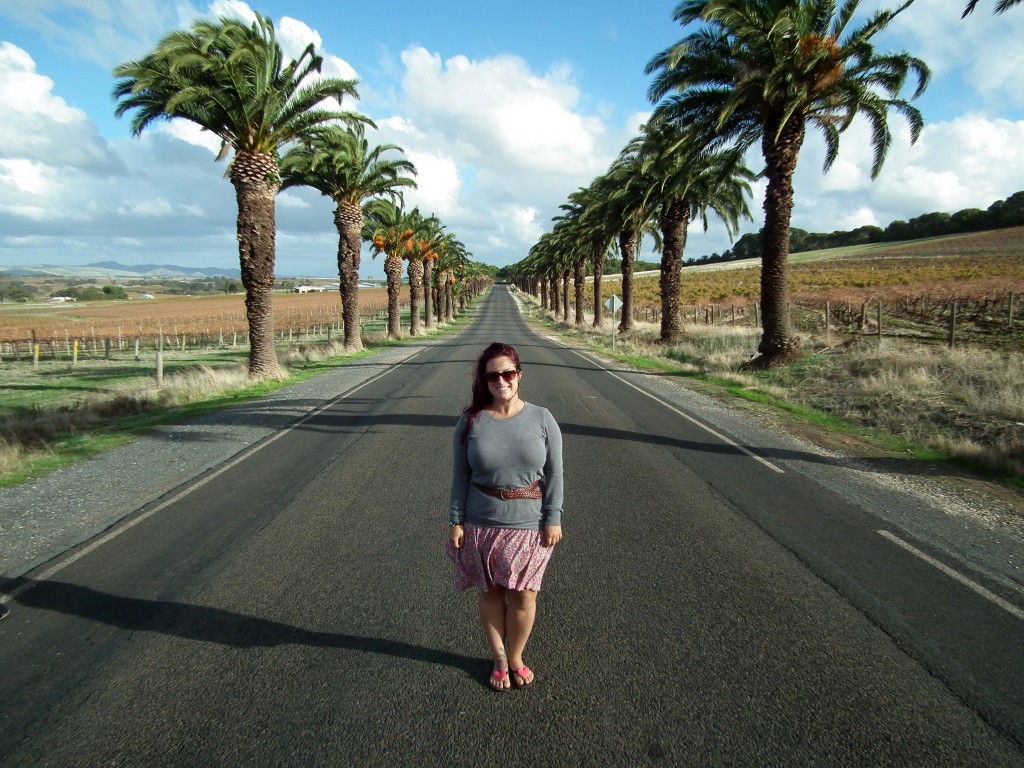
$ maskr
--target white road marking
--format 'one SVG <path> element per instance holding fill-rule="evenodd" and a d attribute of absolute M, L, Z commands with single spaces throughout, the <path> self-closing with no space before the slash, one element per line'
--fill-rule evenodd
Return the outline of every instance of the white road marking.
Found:
<path fill-rule="evenodd" d="M 995 605 L 1001 608 L 1019 620 L 1024 620 L 1024 611 L 953 569 L 914 547 L 885 529 L 876 531 L 883 537 L 932 566 Z"/>
<path fill-rule="evenodd" d="M 116 528 L 101 536 L 73 554 L 40 574 L 34 579 L 23 584 L 7 594 L 0 594 L 0 602 L 14 599 L 41 581 L 48 580 L 72 564 L 169 506 L 179 501 L 236 466 L 251 456 L 275 442 L 328 408 L 362 389 L 422 353 L 423 348 L 397 364 L 388 365 L 384 370 L 344 393 L 313 410 L 292 424 L 240 453 L 227 463 L 197 482 L 122 525 L 115 523 Z"/>
<path fill-rule="evenodd" d="M 602 365 L 596 360 L 568 347 L 565 347 L 587 361 L 598 366 L 598 368 L 640 393 L 653 400 L 727 444 L 756 460 L 777 473 L 784 474 L 786 471 L 739 444 L 660 398 L 631 383 Z"/>

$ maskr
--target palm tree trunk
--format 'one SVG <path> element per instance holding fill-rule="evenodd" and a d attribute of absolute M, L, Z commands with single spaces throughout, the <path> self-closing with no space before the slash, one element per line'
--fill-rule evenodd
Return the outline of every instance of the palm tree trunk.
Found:
<path fill-rule="evenodd" d="M 432 301 L 433 295 L 432 285 L 433 281 L 433 260 L 428 258 L 424 263 L 424 271 L 422 281 L 424 300 L 424 324 L 427 329 L 432 329 L 435 325 L 434 321 Z"/>
<path fill-rule="evenodd" d="M 622 263 L 622 316 L 618 327 L 619 331 L 624 332 L 632 330 L 633 324 L 632 314 L 633 292 L 633 264 L 638 243 L 636 233 L 632 227 L 622 229 L 619 235 L 619 244 Z"/>
<path fill-rule="evenodd" d="M 241 278 L 246 291 L 245 305 L 250 337 L 249 377 L 255 379 L 281 379 L 284 375 L 276 355 L 274 332 L 272 297 L 275 277 L 276 235 L 275 202 L 279 175 L 274 157 L 270 154 L 238 153 L 232 163 L 229 176 L 235 189 L 238 212 L 237 225 Z"/>
<path fill-rule="evenodd" d="M 679 313 L 680 275 L 682 254 L 685 248 L 689 218 L 689 207 L 682 199 L 674 198 L 663 214 L 659 223 L 662 230 L 662 250 L 660 282 L 662 312 L 660 341 L 667 344 L 677 342 L 682 335 L 681 322 Z"/>
<path fill-rule="evenodd" d="M 541 310 L 548 310 L 550 305 L 549 298 L 549 282 L 547 277 L 542 277 L 540 283 L 540 288 Z"/>
<path fill-rule="evenodd" d="M 396 339 L 400 337 L 401 330 L 400 325 L 400 291 L 402 272 L 402 257 L 390 254 L 385 258 L 384 269 L 387 280 L 388 302 L 388 338 Z"/>
<path fill-rule="evenodd" d="M 766 368 L 791 362 L 800 356 L 798 339 L 793 335 L 790 324 L 787 268 L 791 214 L 793 206 L 793 189 L 792 180 L 805 132 L 805 123 L 802 117 L 793 115 L 776 141 L 772 141 L 777 129 L 770 121 L 766 122 L 762 148 L 768 181 L 763 207 L 765 215 L 762 237 L 761 296 L 762 336 L 757 350 L 760 356 L 747 367 Z"/>
<path fill-rule="evenodd" d="M 576 265 L 574 278 L 575 298 L 575 326 L 582 326 L 584 323 L 584 290 L 586 271 L 586 259 L 585 256 L 579 259 Z"/>
<path fill-rule="evenodd" d="M 550 307 L 553 314 L 557 319 L 558 314 L 560 311 L 560 283 L 558 275 L 553 275 L 550 279 Z"/>
<path fill-rule="evenodd" d="M 570 274 L 568 268 L 562 275 L 562 322 L 568 324 L 569 298 L 569 294 Z"/>
<path fill-rule="evenodd" d="M 592 325 L 595 329 L 603 326 L 603 305 L 602 282 L 605 257 L 605 251 L 603 242 L 599 251 L 595 249 L 593 260 L 594 265 L 593 274 L 594 319 Z"/>
<path fill-rule="evenodd" d="M 408 272 L 410 291 L 410 336 L 415 336 L 420 335 L 420 297 L 422 290 L 424 268 L 424 264 L 422 260 L 409 260 Z"/>
<path fill-rule="evenodd" d="M 445 270 L 444 290 L 445 302 L 445 319 L 447 323 L 454 319 L 455 310 L 453 289 L 454 277 L 454 271 L 449 268 Z"/>
<path fill-rule="evenodd" d="M 339 289 L 341 295 L 344 345 L 349 352 L 362 350 L 359 309 L 359 271 L 361 246 L 362 212 L 360 206 L 344 202 L 337 205 L 335 212 L 335 223 L 339 233 L 338 267 L 339 271 Z"/>

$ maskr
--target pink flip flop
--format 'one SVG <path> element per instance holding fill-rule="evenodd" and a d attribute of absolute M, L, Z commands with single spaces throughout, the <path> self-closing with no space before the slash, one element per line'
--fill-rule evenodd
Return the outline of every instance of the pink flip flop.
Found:
<path fill-rule="evenodd" d="M 490 687 L 494 690 L 500 692 L 505 692 L 509 690 L 509 688 L 498 685 L 494 685 L 493 681 L 497 681 L 499 684 L 504 682 L 508 675 L 508 670 L 502 670 L 494 669 L 491 673 L 491 680 Z"/>
<path fill-rule="evenodd" d="M 535 677 L 528 682 L 526 682 L 526 678 L 532 674 L 532 672 L 528 666 L 525 665 L 512 671 L 516 676 L 514 682 L 517 678 L 519 682 L 516 682 L 517 687 L 528 687 L 535 682 Z"/>

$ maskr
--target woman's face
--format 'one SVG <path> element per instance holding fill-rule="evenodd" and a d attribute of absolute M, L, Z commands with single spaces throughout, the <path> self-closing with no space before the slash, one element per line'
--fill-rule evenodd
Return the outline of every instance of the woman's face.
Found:
<path fill-rule="evenodd" d="M 516 371 L 516 365 L 512 359 L 506 356 L 500 356 L 491 359 L 486 363 L 485 374 L 487 378 L 487 385 L 495 404 L 510 403 L 516 399 L 522 374 Z M 505 376 L 498 376 L 493 374 L 505 374 Z M 511 381 L 505 381 L 511 375 Z"/>

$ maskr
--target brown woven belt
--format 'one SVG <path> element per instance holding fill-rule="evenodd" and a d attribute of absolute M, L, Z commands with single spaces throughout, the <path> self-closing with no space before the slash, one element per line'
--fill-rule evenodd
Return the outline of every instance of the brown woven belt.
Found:
<path fill-rule="evenodd" d="M 523 499 L 543 499 L 543 494 L 539 488 L 540 480 L 537 480 L 534 484 L 527 488 L 506 488 L 502 489 L 485 486 L 476 483 L 472 483 L 481 491 L 490 496 L 504 500 Z"/>

